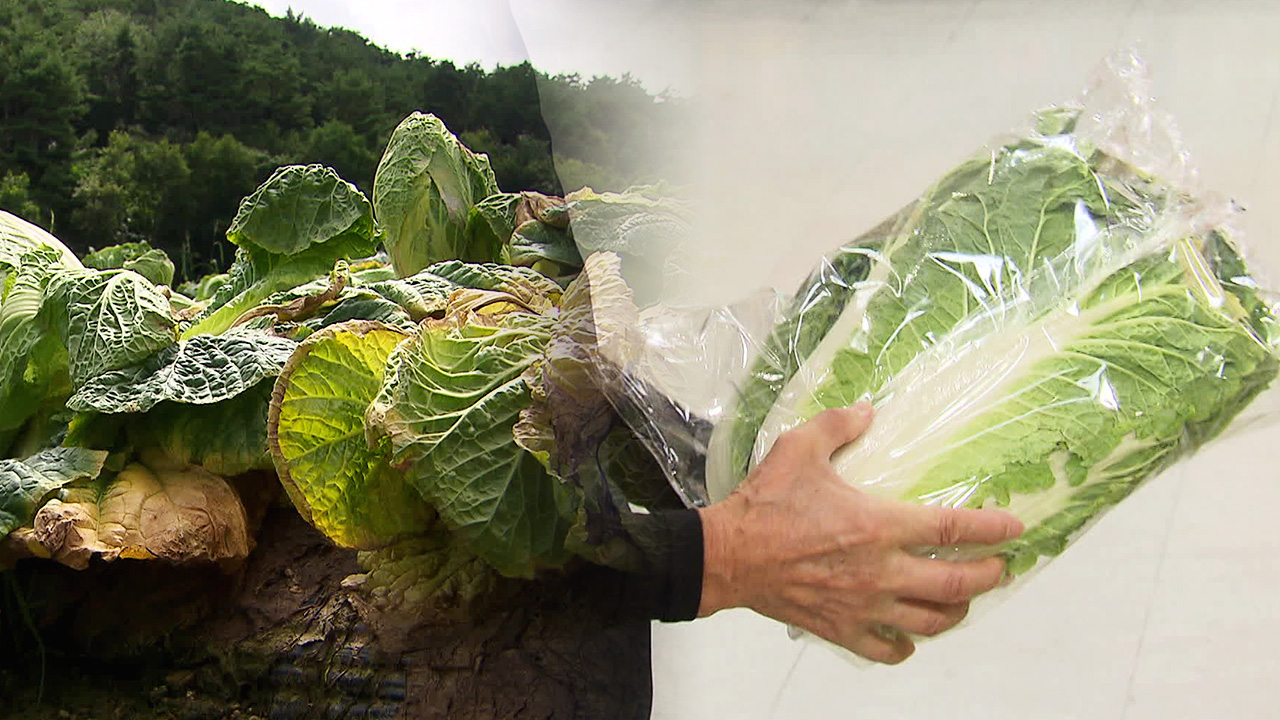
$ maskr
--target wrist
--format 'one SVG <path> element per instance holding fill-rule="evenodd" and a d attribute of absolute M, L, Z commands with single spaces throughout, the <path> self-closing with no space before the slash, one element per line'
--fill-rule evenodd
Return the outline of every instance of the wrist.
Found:
<path fill-rule="evenodd" d="M 703 577 L 701 597 L 697 617 L 706 617 L 715 613 L 738 605 L 736 588 L 737 574 L 734 561 L 732 536 L 734 527 L 731 516 L 733 508 L 732 499 L 707 507 L 698 509 L 703 531 Z"/>

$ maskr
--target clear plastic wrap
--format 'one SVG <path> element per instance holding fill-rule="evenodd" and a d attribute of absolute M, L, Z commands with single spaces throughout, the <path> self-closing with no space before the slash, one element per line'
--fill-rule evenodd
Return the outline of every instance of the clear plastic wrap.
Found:
<path fill-rule="evenodd" d="M 1000 140 L 947 174 L 890 219 L 826 256 L 795 294 L 757 293 L 736 306 L 695 312 L 658 307 L 645 311 L 635 347 L 614 361 L 606 379 L 612 401 L 663 462 L 672 482 L 688 505 L 704 505 L 725 497 L 767 453 L 779 436 L 822 410 L 870 399 L 877 413 L 869 432 L 832 458 L 838 473 L 863 491 L 910 502 L 958 507 L 996 507 L 1015 513 L 1028 528 L 1022 538 L 998 547 L 920 549 L 946 559 L 1001 554 L 1016 581 L 1063 552 L 1090 524 L 1148 480 L 1229 427 L 1278 416 L 1274 393 L 1255 403 L 1280 370 L 1280 302 L 1242 251 L 1231 203 L 1201 191 L 1170 120 L 1154 112 L 1141 62 L 1127 52 L 1113 57 L 1079 101 L 1040 111 L 1025 131 Z"/>

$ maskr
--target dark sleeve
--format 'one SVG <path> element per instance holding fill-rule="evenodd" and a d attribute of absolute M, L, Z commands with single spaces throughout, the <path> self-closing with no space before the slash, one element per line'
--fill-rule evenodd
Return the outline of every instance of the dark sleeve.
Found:
<path fill-rule="evenodd" d="M 704 551 L 701 519 L 696 510 L 686 509 L 656 512 L 652 514 L 636 516 L 637 523 L 649 526 L 639 534 L 644 561 L 641 571 L 630 574 L 629 581 L 634 587 L 631 591 L 647 610 L 648 618 L 668 622 L 680 622 L 696 619 L 701 599 Z"/>
<path fill-rule="evenodd" d="M 630 515 L 626 522 L 629 538 L 638 562 L 629 563 L 629 570 L 596 566 L 592 574 L 601 586 L 611 588 L 607 592 L 613 596 L 619 620 L 656 620 L 666 622 L 695 620 L 701 600 L 703 568 L 703 540 L 701 520 L 696 510 L 682 509 Z"/>

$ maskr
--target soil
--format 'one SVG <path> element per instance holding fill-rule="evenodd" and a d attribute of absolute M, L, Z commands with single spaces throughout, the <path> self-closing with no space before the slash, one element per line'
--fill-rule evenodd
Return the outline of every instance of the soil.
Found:
<path fill-rule="evenodd" d="M 356 718 L 410 720 L 648 718 L 650 709 L 649 622 L 642 618 L 617 618 L 618 586 L 613 574 L 586 566 L 537 581 L 517 583 L 471 621 L 429 625 L 379 621 L 341 586 L 344 578 L 358 572 L 355 553 L 334 547 L 291 510 L 275 508 L 264 515 L 256 550 L 238 567 L 183 568 L 152 561 L 98 563 L 80 572 L 45 561 L 23 560 L 9 578 L 0 617 L 0 720 L 296 720 Z M 403 628 L 380 636 L 375 628 Z"/>

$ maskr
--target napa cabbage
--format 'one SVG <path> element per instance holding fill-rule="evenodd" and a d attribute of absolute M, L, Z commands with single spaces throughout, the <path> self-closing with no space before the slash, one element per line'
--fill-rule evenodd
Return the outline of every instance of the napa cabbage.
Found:
<path fill-rule="evenodd" d="M 710 499 L 722 498 L 758 463 L 782 433 L 825 409 L 871 400 L 878 412 L 869 432 L 832 459 L 843 478 L 872 494 L 929 505 L 1002 508 L 1020 516 L 1029 530 L 999 549 L 1016 574 L 1060 553 L 1087 524 L 1179 457 L 1217 435 L 1278 374 L 1274 311 L 1261 298 L 1225 229 L 1198 230 L 1182 220 L 1195 211 L 1192 199 L 1067 135 L 1032 135 L 973 159 L 944 176 L 924 196 L 874 233 L 844 246 L 805 285 L 761 351 L 729 420 L 717 428 L 708 465 Z"/>

